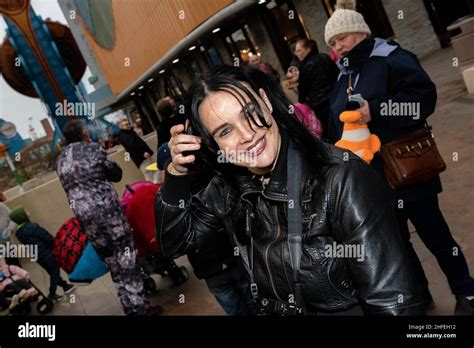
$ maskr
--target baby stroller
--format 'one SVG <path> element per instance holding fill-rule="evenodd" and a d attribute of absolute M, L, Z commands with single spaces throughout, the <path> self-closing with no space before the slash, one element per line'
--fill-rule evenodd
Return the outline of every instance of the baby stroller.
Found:
<path fill-rule="evenodd" d="M 134 232 L 134 239 L 143 276 L 145 289 L 148 293 L 154 293 L 156 290 L 156 284 L 150 274 L 160 274 L 162 277 L 169 276 L 172 281 L 175 285 L 180 285 L 187 281 L 189 277 L 187 269 L 183 266 L 179 267 L 172 258 L 166 257 L 162 255 L 159 245 L 155 239 L 155 230 L 154 199 L 161 185 L 152 183 L 147 181 L 140 181 L 127 186 L 121 200 L 121 204 L 124 210 L 128 220 Z"/>
<path fill-rule="evenodd" d="M 46 314 L 50 312 L 54 305 L 53 301 L 44 295 L 42 291 L 32 283 L 27 272 L 19 267 L 15 266 L 9 266 L 11 274 L 7 277 L 3 277 L 2 281 L 5 285 L 1 293 L 10 307 L 10 315 L 27 315 L 31 313 L 31 308 L 32 304 L 38 301 L 36 308 L 40 314 Z M 21 274 L 21 278 L 16 277 Z"/>
<path fill-rule="evenodd" d="M 25 300 L 20 299 L 18 303 L 14 308 L 10 310 L 10 315 L 27 315 L 31 313 L 31 307 L 33 303 L 37 302 L 36 307 L 37 311 L 41 314 L 46 314 L 50 313 L 54 306 L 54 302 L 50 299 L 45 296 L 43 292 L 30 281 L 29 280 L 29 285 L 36 290 L 36 295 L 32 296 Z M 12 299 L 14 295 L 13 293 L 9 293 L 9 291 L 5 291 L 4 293 L 6 297 Z"/>
<path fill-rule="evenodd" d="M 162 256 L 158 245 L 154 239 L 155 223 L 153 207 L 154 197 L 160 186 L 143 180 L 128 186 L 121 200 L 121 205 L 133 230 L 134 239 L 138 253 L 138 257 L 144 281 L 144 286 L 147 293 L 155 293 L 157 288 L 151 274 L 159 274 L 163 276 L 169 276 L 175 285 L 179 285 L 187 281 L 189 275 L 185 267 L 178 267 L 174 260 Z M 82 228 L 78 219 L 75 217 L 67 220 L 58 231 L 54 239 L 53 253 L 60 267 L 68 273 L 69 281 L 77 285 L 86 285 L 108 272 L 107 268 L 96 252 Z"/>

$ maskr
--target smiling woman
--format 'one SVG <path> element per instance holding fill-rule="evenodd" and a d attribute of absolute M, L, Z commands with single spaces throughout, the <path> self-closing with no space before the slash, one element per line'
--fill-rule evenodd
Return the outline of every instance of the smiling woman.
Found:
<path fill-rule="evenodd" d="M 250 68 L 243 70 L 224 65 L 216 67 L 196 80 L 189 90 L 193 97 L 187 100 L 186 110 L 199 117 L 191 117 L 188 133 L 199 134 L 205 146 L 201 149 L 200 154 L 206 163 L 217 172 L 235 171 L 235 165 L 248 168 L 250 172 L 260 175 L 269 173 L 275 166 L 281 143 L 280 129 L 285 130 L 292 138 L 300 150 L 312 165 L 311 170 L 313 175 L 320 176 L 320 169 L 323 163 L 327 161 L 327 152 L 323 145 L 314 139 L 310 134 L 289 111 L 293 109 L 280 87 L 259 70 Z M 219 164 L 216 157 L 219 150 L 225 153 L 229 152 L 245 154 L 247 159 L 253 164 L 239 161 L 232 166 Z M 317 151 L 308 151 L 311 147 Z"/>
<path fill-rule="evenodd" d="M 165 182 L 155 201 L 156 231 L 164 254 L 171 256 L 193 253 L 206 247 L 210 233 L 224 233 L 230 237 L 250 278 L 250 289 L 261 313 L 281 315 L 327 313 L 356 313 L 397 315 L 422 313 L 412 274 L 399 238 L 397 224 L 380 179 L 374 171 L 356 156 L 316 140 L 291 112 L 290 104 L 278 85 L 263 72 L 249 68 L 243 69 L 222 65 L 213 69 L 193 82 L 188 94 L 187 107 L 189 114 L 187 134 L 183 125 L 173 127 L 169 144 L 172 160 L 165 177 Z M 216 174 L 206 188 L 191 196 L 192 182 L 188 177 L 197 154 Z M 245 153 L 244 158 L 231 158 L 231 163 L 218 161 L 221 153 Z M 336 245 L 343 251 L 335 253 L 324 252 Z M 363 255 L 353 250 L 365 251 Z"/>

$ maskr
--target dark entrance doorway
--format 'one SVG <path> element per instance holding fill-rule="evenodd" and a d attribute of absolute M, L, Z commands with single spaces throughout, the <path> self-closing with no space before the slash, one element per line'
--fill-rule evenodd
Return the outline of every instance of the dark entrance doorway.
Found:
<path fill-rule="evenodd" d="M 232 57 L 232 64 L 236 64 L 235 59 L 238 59 L 240 65 L 246 64 L 248 62 L 248 58 L 250 54 L 255 54 L 257 53 L 254 42 L 250 38 L 248 24 L 242 23 L 237 26 L 227 28 L 226 34 L 224 38 L 225 44 L 230 56 Z"/>
<path fill-rule="evenodd" d="M 284 71 L 288 69 L 293 58 L 293 46 L 298 40 L 308 38 L 297 11 L 292 1 L 276 0 L 268 4 L 260 6 L 260 9 L 263 22 Z"/>
<path fill-rule="evenodd" d="M 164 78 L 164 83 L 166 95 L 171 96 L 175 99 L 175 100 L 180 101 L 185 98 L 186 94 L 186 89 L 185 89 L 181 80 L 174 72 L 169 72 Z"/>

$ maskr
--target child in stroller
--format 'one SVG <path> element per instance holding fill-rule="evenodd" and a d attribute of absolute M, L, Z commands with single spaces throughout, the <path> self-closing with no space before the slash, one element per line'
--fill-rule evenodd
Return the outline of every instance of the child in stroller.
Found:
<path fill-rule="evenodd" d="M 9 308 L 11 312 L 20 302 L 35 300 L 39 293 L 29 283 L 30 275 L 26 270 L 14 265 L 8 265 L 3 258 L 0 261 L 0 292 L 6 297 L 7 301 L 10 300 L 10 304 Z"/>
<path fill-rule="evenodd" d="M 46 314 L 52 309 L 53 305 L 52 301 L 48 299 L 31 283 L 29 272 L 15 265 L 8 265 L 4 259 L 0 257 L 0 292 L 3 298 L 2 311 L 7 305 L 9 310 L 10 314 L 17 315 L 29 314 L 31 310 L 31 303 L 32 303 L 38 300 L 39 296 L 43 296 L 42 300 L 38 302 L 37 309 L 42 314 Z"/>

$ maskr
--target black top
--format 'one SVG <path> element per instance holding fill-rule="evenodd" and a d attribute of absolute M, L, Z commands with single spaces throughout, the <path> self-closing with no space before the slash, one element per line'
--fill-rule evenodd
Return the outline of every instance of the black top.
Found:
<path fill-rule="evenodd" d="M 339 70 L 337 66 L 327 54 L 312 52 L 305 57 L 300 66 L 299 71 L 298 98 L 299 102 L 308 104 L 317 114 L 322 105 L 324 105 L 328 103 L 330 91 L 337 80 L 339 74 Z"/>
<path fill-rule="evenodd" d="M 153 155 L 153 151 L 151 149 L 146 143 L 146 142 L 139 137 L 133 129 L 127 130 L 121 129 L 119 134 L 121 143 L 127 152 L 129 152 L 132 159 L 136 166 L 139 167 L 144 160 L 144 155 L 147 151 L 150 155 Z"/>
<path fill-rule="evenodd" d="M 330 161 L 322 168 L 324 178 L 318 184 L 308 168 L 308 162 L 302 163 L 301 200 L 303 238 L 302 242 L 304 251 L 301 261 L 300 280 L 303 300 L 309 311 L 331 312 L 344 311 L 359 303 L 367 314 L 404 315 L 422 314 L 421 302 L 417 294 L 415 278 L 400 238 L 396 219 L 380 177 L 371 167 L 351 153 L 346 161 L 343 149 L 328 145 Z M 213 255 L 220 250 L 209 244 L 207 238 L 217 233 L 229 236 L 234 246 L 245 243 L 245 239 L 239 238 L 245 232 L 252 236 L 251 258 L 242 247 L 242 258 L 247 266 L 251 259 L 259 296 L 288 302 L 289 296 L 295 294 L 295 286 L 291 271 L 287 231 L 289 200 L 285 179 L 283 156 L 289 148 L 282 142 L 277 164 L 268 184 L 263 185 L 259 179 L 252 176 L 241 176 L 235 186 L 230 178 L 219 175 L 214 176 L 208 186 L 197 193 L 191 192 L 192 183 L 186 175 L 175 176 L 166 171 L 165 182 L 155 200 L 156 232 L 163 254 L 173 258 L 200 248 Z M 354 254 L 342 258 L 334 253 L 345 246 L 360 248 L 360 257 Z M 403 304 L 398 301 L 399 295 L 403 296 Z"/>
<path fill-rule="evenodd" d="M 170 118 L 164 119 L 158 129 L 158 148 L 164 143 L 170 142 L 169 141 L 171 137 L 170 132 L 171 128 L 176 125 L 185 123 L 185 119 L 184 115 L 178 114 L 176 114 L 176 115 Z"/>

